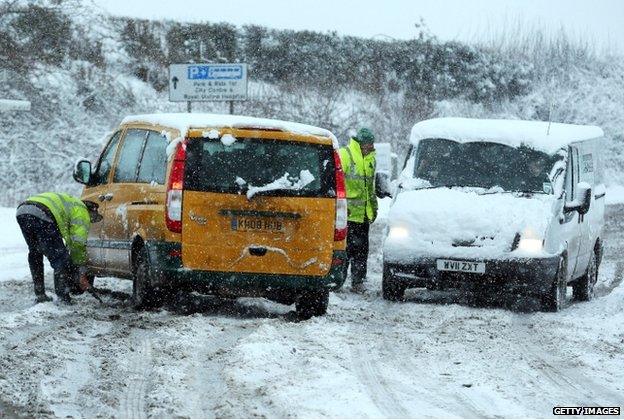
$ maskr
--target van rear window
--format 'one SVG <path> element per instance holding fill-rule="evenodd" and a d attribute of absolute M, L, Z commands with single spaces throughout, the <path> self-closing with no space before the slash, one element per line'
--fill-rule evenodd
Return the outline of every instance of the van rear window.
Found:
<path fill-rule="evenodd" d="M 335 188 L 333 150 L 331 146 L 290 141 L 249 138 L 235 138 L 229 137 L 226 142 L 219 139 L 199 138 L 191 139 L 187 146 L 184 186 L 186 190 L 245 194 L 250 188 L 261 189 L 263 195 L 274 196 L 335 197 Z"/>

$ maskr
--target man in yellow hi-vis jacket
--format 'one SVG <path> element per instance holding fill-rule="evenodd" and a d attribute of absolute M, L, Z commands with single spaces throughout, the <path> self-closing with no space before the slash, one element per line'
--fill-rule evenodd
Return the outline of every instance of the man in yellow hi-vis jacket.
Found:
<path fill-rule="evenodd" d="M 377 215 L 377 202 L 375 194 L 375 169 L 376 165 L 373 133 L 368 128 L 361 128 L 355 137 L 351 138 L 348 145 L 340 149 L 340 155 L 342 167 L 345 174 L 348 211 L 347 261 L 345 268 L 351 265 L 351 281 L 352 289 L 358 292 L 363 291 L 367 272 L 367 261 L 369 249 L 369 226 L 375 219 Z"/>
<path fill-rule="evenodd" d="M 43 302 L 52 300 L 45 294 L 43 256 L 47 257 L 54 270 L 54 286 L 57 297 L 64 303 L 71 303 L 69 289 L 72 283 L 76 281 L 76 277 L 80 276 L 81 285 L 86 288 L 85 272 L 83 267 L 87 259 L 86 244 L 90 223 L 102 220 L 102 216 L 97 212 L 98 204 L 90 201 L 83 201 L 67 194 L 47 192 L 30 197 L 18 206 L 16 213 L 16 217 L 29 250 L 28 259 L 37 302 Z"/>

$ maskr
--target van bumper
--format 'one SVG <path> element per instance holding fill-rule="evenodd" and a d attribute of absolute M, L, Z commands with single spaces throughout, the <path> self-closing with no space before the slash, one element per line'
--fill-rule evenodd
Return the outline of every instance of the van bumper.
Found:
<path fill-rule="evenodd" d="M 539 293 L 544 293 L 548 291 L 556 275 L 559 264 L 559 256 L 554 256 L 545 258 L 522 258 L 506 260 L 471 259 L 457 258 L 462 261 L 485 262 L 486 269 L 484 274 L 464 273 L 437 270 L 436 262 L 437 258 L 420 258 L 408 264 L 384 262 L 384 275 L 389 281 L 403 284 L 408 288 L 421 287 L 440 288 L 438 289 L 489 286 L 496 287 L 513 291 L 527 291 Z M 454 259 L 452 258 L 439 257 L 446 259 Z"/>
<path fill-rule="evenodd" d="M 182 266 L 181 253 L 181 247 L 179 243 L 164 242 L 153 242 L 147 244 L 155 286 L 164 287 L 210 294 L 217 294 L 234 297 L 265 297 L 279 301 L 282 297 L 287 301 L 292 301 L 291 296 L 303 291 L 325 289 L 333 290 L 342 286 L 344 282 L 344 266 L 347 260 L 346 251 L 334 250 L 333 260 L 342 262 L 332 266 L 328 274 L 324 276 L 304 276 L 261 273 L 221 272 L 194 270 L 187 269 Z"/>

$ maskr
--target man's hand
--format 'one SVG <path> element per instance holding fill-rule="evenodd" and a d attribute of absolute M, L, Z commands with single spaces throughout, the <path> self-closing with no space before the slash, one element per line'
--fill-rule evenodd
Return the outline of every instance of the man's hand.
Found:
<path fill-rule="evenodd" d="M 86 274 L 82 274 L 80 275 L 79 284 L 80 288 L 82 291 L 86 291 L 91 288 L 91 286 L 88 279 Z"/>

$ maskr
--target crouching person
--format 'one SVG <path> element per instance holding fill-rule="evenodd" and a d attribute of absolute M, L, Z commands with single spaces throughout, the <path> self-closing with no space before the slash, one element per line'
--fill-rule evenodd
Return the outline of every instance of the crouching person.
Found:
<path fill-rule="evenodd" d="M 32 196 L 18 206 L 16 213 L 16 218 L 29 249 L 28 259 L 37 303 L 53 300 L 45 294 L 43 256 L 47 258 L 54 270 L 54 286 L 56 295 L 60 301 L 67 304 L 71 303 L 69 292 L 71 287 L 77 283 L 79 278 L 81 286 L 87 284 L 84 265 L 87 259 L 86 244 L 90 223 L 99 222 L 103 217 L 97 212 L 99 205 L 94 202 L 81 200 L 68 194 L 48 192 Z"/>

